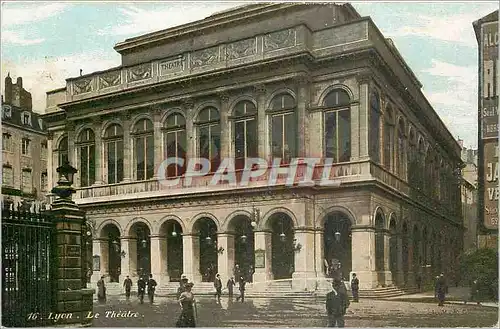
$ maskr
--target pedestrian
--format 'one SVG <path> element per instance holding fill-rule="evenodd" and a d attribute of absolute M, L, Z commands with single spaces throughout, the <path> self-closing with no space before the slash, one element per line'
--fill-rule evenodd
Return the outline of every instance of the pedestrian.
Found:
<path fill-rule="evenodd" d="M 141 304 L 143 304 L 143 301 L 145 293 L 146 286 L 146 282 L 141 275 L 140 275 L 137 283 L 138 291 L 138 296 Z"/>
<path fill-rule="evenodd" d="M 352 274 L 351 287 L 353 299 L 353 302 L 359 302 L 359 281 L 355 273 Z"/>
<path fill-rule="evenodd" d="M 327 294 L 326 299 L 326 308 L 328 316 L 328 327 L 344 327 L 345 324 L 344 317 L 348 308 L 350 304 L 347 294 L 347 290 L 343 282 L 337 278 L 332 281 L 332 291 Z"/>
<path fill-rule="evenodd" d="M 443 306 L 444 304 L 446 292 L 446 283 L 443 272 L 441 274 L 436 282 L 436 286 L 435 289 L 438 300 L 438 306 Z"/>
<path fill-rule="evenodd" d="M 233 274 L 235 278 L 239 278 L 241 276 L 240 273 L 241 275 L 240 271 L 241 272 L 238 264 L 236 264 L 234 270 L 233 269 Z"/>
<path fill-rule="evenodd" d="M 181 295 L 179 299 L 179 303 L 181 307 L 181 312 L 180 316 L 177 321 L 176 327 L 196 327 L 196 323 L 195 319 L 196 313 L 196 303 L 193 295 L 191 291 L 194 283 L 189 282 L 184 285 L 185 291 Z"/>
<path fill-rule="evenodd" d="M 240 294 L 236 299 L 236 301 L 239 301 L 240 298 L 243 304 L 244 301 L 244 299 L 245 287 L 246 283 L 244 278 L 245 277 L 241 276 L 239 282 L 239 288 Z"/>
<path fill-rule="evenodd" d="M 177 290 L 177 299 L 179 299 L 183 291 L 184 292 L 185 290 L 185 286 L 188 282 L 188 279 L 186 275 L 182 274 L 181 277 L 179 284 L 179 288 Z"/>
<path fill-rule="evenodd" d="M 101 276 L 101 279 L 97 282 L 98 292 L 98 301 L 101 303 L 105 303 L 106 301 L 106 288 L 104 280 L 104 276 Z"/>
<path fill-rule="evenodd" d="M 215 294 L 217 303 L 221 304 L 220 303 L 220 302 L 222 291 L 222 284 L 221 279 L 219 274 L 217 272 L 214 282 L 214 287 L 216 291 L 216 293 Z"/>
<path fill-rule="evenodd" d="M 233 287 L 235 286 L 235 282 L 233 277 L 231 277 L 227 282 L 227 286 L 229 298 L 232 299 L 233 297 Z"/>
<path fill-rule="evenodd" d="M 434 288 L 435 286 L 435 295 L 434 293 L 436 300 L 438 297 L 438 282 L 440 277 L 439 275 L 435 277 Z"/>
<path fill-rule="evenodd" d="M 478 280 L 476 280 L 478 279 L 474 280 L 471 286 L 470 297 L 470 301 L 472 302 L 476 301 L 477 305 L 481 305 L 479 293 L 480 289 L 479 290 L 480 286 Z"/>
<path fill-rule="evenodd" d="M 253 265 L 250 265 L 249 268 L 248 275 L 248 279 L 247 281 L 251 283 L 252 281 L 253 283 L 253 275 L 255 271 Z"/>
<path fill-rule="evenodd" d="M 422 277 L 420 273 L 417 273 L 416 280 L 416 281 L 418 292 L 421 292 L 422 290 Z"/>
<path fill-rule="evenodd" d="M 153 279 L 153 275 L 151 274 L 150 273 L 149 279 L 147 283 L 148 289 L 148 295 L 150 303 L 153 304 L 154 299 L 155 287 L 157 286 L 157 282 Z"/>
<path fill-rule="evenodd" d="M 129 300 L 131 293 L 131 288 L 133 284 L 131 279 L 130 279 L 128 275 L 127 274 L 125 281 L 124 279 L 124 284 L 126 299 Z"/>

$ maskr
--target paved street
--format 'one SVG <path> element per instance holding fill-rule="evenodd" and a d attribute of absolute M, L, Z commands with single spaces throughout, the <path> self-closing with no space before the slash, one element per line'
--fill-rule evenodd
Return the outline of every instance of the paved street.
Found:
<path fill-rule="evenodd" d="M 483 306 L 455 304 L 447 304 L 443 307 L 439 307 L 433 303 L 388 301 L 376 300 L 361 300 L 360 303 L 352 303 L 346 318 L 346 327 L 492 327 L 498 322 L 498 308 Z M 237 302 L 229 303 L 227 298 L 222 299 L 222 305 L 216 304 L 214 299 L 203 297 L 198 297 L 198 326 L 211 327 L 230 327 L 234 326 L 249 327 L 265 326 L 270 327 L 325 327 L 326 323 L 324 307 L 324 301 L 317 299 L 302 299 L 259 298 L 245 300 L 245 303 Z M 105 305 L 95 304 L 93 312 L 101 314 L 92 324 L 97 327 L 174 327 L 179 311 L 179 306 L 173 298 L 161 297 L 157 298 L 154 305 L 145 304 L 140 305 L 134 297 L 129 303 L 121 297 L 111 297 Z M 138 317 L 116 318 L 105 317 L 105 311 L 126 311 L 137 312 Z"/>

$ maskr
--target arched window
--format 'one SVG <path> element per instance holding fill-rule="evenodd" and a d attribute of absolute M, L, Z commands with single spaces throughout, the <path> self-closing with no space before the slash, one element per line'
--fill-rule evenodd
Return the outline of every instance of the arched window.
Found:
<path fill-rule="evenodd" d="M 123 130 L 121 126 L 117 124 L 112 124 L 106 129 L 104 137 L 104 148 L 106 156 L 107 162 L 107 183 L 110 184 L 117 183 L 122 181 L 124 177 L 124 170 L 123 165 L 124 157 Z"/>
<path fill-rule="evenodd" d="M 64 163 L 69 161 L 68 156 L 68 149 L 69 147 L 68 142 L 68 138 L 67 137 L 63 137 L 60 141 L 58 147 L 57 152 L 58 150 L 58 166 L 62 166 Z"/>
<path fill-rule="evenodd" d="M 398 145 L 397 143 L 398 150 L 396 158 L 397 165 L 396 166 L 398 175 L 403 179 L 405 178 L 406 147 L 406 143 L 405 138 L 406 140 L 405 131 L 405 127 L 404 123 L 402 119 L 400 119 L 398 125 Z"/>
<path fill-rule="evenodd" d="M 351 151 L 350 99 L 348 93 L 341 89 L 337 89 L 330 92 L 325 98 L 323 103 L 324 109 L 324 153 L 326 158 L 332 158 L 334 163 L 341 162 L 346 162 L 350 161 Z"/>
<path fill-rule="evenodd" d="M 220 120 L 219 111 L 214 107 L 207 107 L 202 109 L 198 115 L 197 121 L 198 143 L 198 153 L 200 158 L 204 158 L 209 160 L 211 165 L 210 168 L 210 172 L 215 172 L 218 168 L 220 164 L 220 158 L 221 156 L 220 151 L 221 145 L 220 141 L 221 137 Z"/>
<path fill-rule="evenodd" d="M 257 156 L 257 107 L 251 102 L 246 100 L 238 103 L 236 105 L 233 112 L 234 122 L 234 138 L 235 160 L 235 169 L 244 169 L 246 158 Z"/>
<path fill-rule="evenodd" d="M 172 164 L 167 167 L 167 177 L 175 177 L 183 175 L 185 173 L 186 163 L 186 148 L 187 144 L 186 135 L 186 122 L 184 116 L 179 113 L 172 113 L 167 118 L 165 122 L 165 158 L 173 158 L 184 159 L 184 164 L 183 166 Z"/>
<path fill-rule="evenodd" d="M 371 96 L 370 109 L 370 136 L 369 147 L 370 147 L 369 151 L 371 159 L 376 163 L 380 163 L 380 98 L 378 92 L 374 91 Z"/>
<path fill-rule="evenodd" d="M 135 154 L 134 158 L 136 170 L 136 180 L 146 180 L 152 178 L 154 174 L 154 149 L 153 126 L 152 122 L 148 119 L 142 119 L 137 121 L 132 132 L 135 149 Z"/>
<path fill-rule="evenodd" d="M 392 167 L 393 146 L 394 144 L 394 118 L 392 109 L 389 105 L 385 110 L 384 127 L 384 167 L 390 171 Z"/>
<path fill-rule="evenodd" d="M 297 153 L 297 122 L 295 110 L 296 104 L 295 100 L 289 93 L 284 93 L 275 96 L 272 100 L 270 109 L 272 138 L 271 137 L 272 155 L 273 157 L 282 159 L 282 163 L 289 163 L 292 157 L 295 157 Z"/>
<path fill-rule="evenodd" d="M 90 129 L 85 129 L 79 134 L 77 142 L 78 146 L 79 155 L 80 173 L 80 186 L 82 187 L 91 186 L 95 181 L 95 137 L 93 131 Z"/>

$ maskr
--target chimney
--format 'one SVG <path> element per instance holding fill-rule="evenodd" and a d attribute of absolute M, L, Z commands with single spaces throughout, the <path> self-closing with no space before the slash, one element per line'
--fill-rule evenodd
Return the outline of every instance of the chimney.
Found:
<path fill-rule="evenodd" d="M 22 78 L 23 77 L 18 77 L 17 79 L 17 83 L 16 83 L 19 88 L 22 88 L 23 87 Z"/>
<path fill-rule="evenodd" d="M 458 141 L 458 143 L 462 149 L 463 147 L 463 140 L 459 138 Z"/>
<path fill-rule="evenodd" d="M 11 104 L 12 102 L 12 79 L 10 76 L 10 71 L 5 79 L 5 103 L 7 104 Z"/>

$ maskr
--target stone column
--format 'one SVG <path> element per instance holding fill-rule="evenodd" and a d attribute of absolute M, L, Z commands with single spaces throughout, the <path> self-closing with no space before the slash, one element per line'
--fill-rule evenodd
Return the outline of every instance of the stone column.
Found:
<path fill-rule="evenodd" d="M 317 277 L 324 278 L 326 277 L 324 266 L 324 231 L 323 229 L 319 229 L 317 228 L 315 232 L 315 263 L 316 273 Z"/>
<path fill-rule="evenodd" d="M 271 232 L 267 231 L 255 231 L 254 234 L 254 248 L 256 256 L 255 272 L 253 278 L 254 285 L 256 289 L 266 289 L 265 282 L 273 279 L 272 268 L 272 236 Z M 259 267 L 259 264 L 257 262 L 257 253 L 263 253 L 264 257 L 264 267 Z M 262 284 L 255 284 L 260 283 Z"/>
<path fill-rule="evenodd" d="M 398 285 L 403 286 L 404 284 L 404 278 L 403 257 L 403 241 L 402 236 L 401 234 L 397 234 L 397 267 L 396 271 L 397 275 L 397 281 Z"/>
<path fill-rule="evenodd" d="M 94 290 L 85 288 L 84 273 L 82 263 L 82 226 L 84 223 L 84 214 L 70 198 L 62 198 L 58 197 L 52 204 L 52 212 L 56 229 L 57 263 L 58 268 L 54 284 L 57 290 L 54 313 L 73 313 L 71 317 L 60 318 L 57 322 L 57 326 L 87 326 L 91 325 L 91 319 L 85 319 L 88 312 L 92 310 L 92 298 Z"/>
<path fill-rule="evenodd" d="M 199 267 L 200 267 L 200 253 L 199 236 L 195 234 L 183 234 L 183 273 L 191 280 L 195 282 L 201 282 L 202 278 Z"/>
<path fill-rule="evenodd" d="M 220 99 L 220 108 L 221 146 L 221 161 L 227 158 L 231 157 L 231 133 L 229 117 L 229 95 L 226 93 L 222 93 L 219 95 Z"/>
<path fill-rule="evenodd" d="M 309 106 L 310 98 L 310 78 L 307 76 L 300 76 L 297 81 L 297 126 L 297 130 L 298 134 L 297 139 L 297 156 L 300 158 L 307 157 L 309 152 L 307 145 L 309 144 L 309 130 L 307 129 L 309 121 L 308 116 L 307 110 Z"/>
<path fill-rule="evenodd" d="M 233 269 L 235 265 L 235 237 L 233 234 L 225 232 L 227 233 L 219 233 L 217 236 L 217 248 L 224 248 L 224 252 L 218 255 L 218 272 L 221 276 L 222 283 L 225 283 L 232 275 Z M 234 279 L 237 280 L 237 278 Z"/>
<path fill-rule="evenodd" d="M 138 254 L 137 245 L 137 238 L 135 237 L 130 237 L 128 240 L 128 252 L 126 249 L 125 251 L 128 255 L 129 261 L 128 265 L 129 269 L 129 273 L 130 277 L 134 280 L 138 279 L 139 273 L 138 274 L 137 261 Z"/>
<path fill-rule="evenodd" d="M 301 246 L 300 250 L 296 249 L 294 260 L 295 260 L 294 265 L 295 270 L 292 276 L 292 290 L 309 291 L 315 290 L 316 277 L 315 264 L 315 252 L 314 248 L 315 238 L 315 233 L 313 229 L 303 228 L 297 228 L 294 233 L 295 243 Z"/>
<path fill-rule="evenodd" d="M 109 245 L 108 240 L 107 238 L 103 238 L 99 240 L 100 250 L 101 250 L 100 255 L 100 270 L 101 276 L 105 276 L 107 280 L 108 278 L 109 280 Z"/>
<path fill-rule="evenodd" d="M 352 272 L 357 274 L 357 276 L 360 282 L 360 290 L 376 288 L 377 282 L 377 273 L 375 270 L 375 229 L 370 227 L 352 227 Z"/>
<path fill-rule="evenodd" d="M 270 157 L 268 143 L 269 145 L 267 126 L 266 105 L 266 90 L 264 85 L 255 85 L 254 88 L 254 92 L 257 102 L 257 131 L 258 153 L 258 157 L 268 160 Z"/>
<path fill-rule="evenodd" d="M 104 184 L 103 169 L 103 161 L 105 161 L 101 127 L 101 120 L 94 120 L 93 125 L 95 136 L 95 180 L 94 185 L 100 185 Z"/>
<path fill-rule="evenodd" d="M 102 262 L 101 247 L 101 239 L 97 238 L 94 238 L 92 242 L 92 257 L 97 256 L 99 256 L 100 262 L 101 263 Z M 95 285 L 102 275 L 100 267 L 99 270 L 94 270 L 94 268 L 92 268 L 91 284 L 95 286 Z"/>
<path fill-rule="evenodd" d="M 196 146 L 195 139 L 196 135 L 195 132 L 194 119 L 195 121 L 194 114 L 194 103 L 192 99 L 188 99 L 183 102 L 183 108 L 185 113 L 186 123 L 186 141 L 187 145 L 186 154 L 186 161 L 196 156 Z"/>
<path fill-rule="evenodd" d="M 155 236 L 154 234 L 151 238 L 151 272 L 153 276 L 159 285 L 164 284 L 169 282 L 169 278 L 167 268 L 167 240 L 165 236 Z"/>
<path fill-rule="evenodd" d="M 154 136 L 153 135 L 154 143 L 154 178 L 158 178 L 158 171 L 160 164 L 164 161 L 163 148 L 163 135 L 161 130 L 162 126 L 161 118 L 162 112 L 161 108 L 157 107 L 153 107 L 153 114 Z"/>
<path fill-rule="evenodd" d="M 351 124 L 354 129 L 356 129 L 355 134 L 351 134 L 351 140 L 356 141 L 352 143 L 352 149 L 351 151 L 353 155 L 351 161 L 357 159 L 354 157 L 358 156 L 360 160 L 365 160 L 369 158 L 369 121 L 369 108 L 370 104 L 369 99 L 369 87 L 371 79 L 371 76 L 367 75 L 361 75 L 357 77 L 359 88 L 359 100 L 358 111 L 353 111 L 354 106 L 351 113 L 354 117 L 357 112 L 357 120 L 351 117 L 352 122 Z M 358 152 L 354 153 L 354 145 L 358 144 Z M 353 121 L 357 121 L 358 125 L 356 128 Z"/>
<path fill-rule="evenodd" d="M 130 237 L 120 237 L 120 245 L 121 251 L 123 251 L 125 256 L 121 256 L 121 262 L 120 266 L 121 270 L 119 278 L 119 282 L 123 282 L 128 274 L 129 277 L 131 275 L 130 264 Z M 131 241 L 135 242 L 135 239 Z"/>
<path fill-rule="evenodd" d="M 132 157 L 132 149 L 133 145 L 130 133 L 131 125 L 131 113 L 126 112 L 122 118 L 123 130 L 123 158 L 124 156 L 123 163 L 123 172 L 124 170 L 123 181 L 128 182 L 133 179 L 132 170 L 133 166 Z"/>
<path fill-rule="evenodd" d="M 413 240 L 410 234 L 408 241 L 408 276 L 407 285 L 412 286 L 415 284 L 414 267 L 414 257 L 413 259 L 414 254 L 413 249 L 414 251 Z"/>
<path fill-rule="evenodd" d="M 392 274 L 390 266 L 390 251 L 391 253 L 390 246 L 390 240 L 391 236 L 388 231 L 383 232 L 384 240 L 383 238 L 384 244 L 384 283 L 386 286 L 390 286 L 394 283 L 393 282 Z"/>

